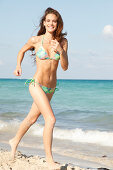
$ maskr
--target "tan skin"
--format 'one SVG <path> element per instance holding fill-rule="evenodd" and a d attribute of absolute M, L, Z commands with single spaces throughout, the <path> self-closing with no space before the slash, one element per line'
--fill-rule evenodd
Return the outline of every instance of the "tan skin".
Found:
<path fill-rule="evenodd" d="M 45 121 L 45 125 L 43 133 L 44 148 L 45 148 L 47 166 L 51 169 L 59 168 L 58 164 L 54 162 L 52 154 L 52 144 L 53 130 L 56 120 L 52 109 L 50 103 L 50 101 L 53 95 L 53 93 L 45 93 L 40 86 L 36 83 L 35 82 L 35 86 L 31 84 L 29 86 L 29 90 L 31 95 L 33 99 L 33 103 L 30 111 L 26 118 L 24 119 L 19 128 L 15 137 L 9 141 L 12 151 L 11 153 L 13 158 L 14 158 L 16 150 L 17 147 L 20 141 L 23 136 L 34 122 L 36 122 L 41 113 L 43 116 Z M 68 59 L 67 52 L 68 44 L 66 39 L 62 39 L 61 43 L 60 44 L 57 40 L 53 40 L 53 33 L 57 28 L 57 16 L 53 14 L 48 14 L 43 24 L 45 25 L 46 31 L 45 35 L 44 36 L 43 47 L 51 59 L 57 50 L 60 54 L 60 62 L 61 66 L 64 71 L 68 69 Z M 32 77 L 34 78 L 36 82 L 38 82 L 44 86 L 52 88 L 56 87 L 56 73 L 59 61 L 57 60 L 50 59 L 44 60 L 40 60 L 37 56 L 36 59 L 37 69 L 35 75 Z M 17 58 L 17 64 L 16 69 L 13 73 L 17 76 L 21 76 L 22 72 L 21 65 L 21 63 L 24 57 L 25 52 L 32 48 L 33 47 L 35 48 L 35 52 L 37 52 L 41 45 L 43 35 L 39 35 L 41 36 L 35 36 L 31 37 L 28 41 L 22 48 L 19 52 Z"/>

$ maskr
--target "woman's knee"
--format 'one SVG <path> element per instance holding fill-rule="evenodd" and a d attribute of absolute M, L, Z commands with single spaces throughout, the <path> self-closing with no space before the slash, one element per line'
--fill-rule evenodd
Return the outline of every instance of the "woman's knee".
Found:
<path fill-rule="evenodd" d="M 36 115 L 34 116 L 28 117 L 30 116 L 26 117 L 26 119 L 29 125 L 33 125 L 37 120 L 39 116 L 40 115 Z"/>
<path fill-rule="evenodd" d="M 49 124 L 48 125 L 53 127 L 54 126 L 56 122 L 56 119 L 53 115 L 52 117 L 48 117 L 45 121 L 45 124 Z"/>
<path fill-rule="evenodd" d="M 38 118 L 37 117 L 33 117 L 33 118 L 29 120 L 31 125 L 32 125 L 36 122 Z"/>

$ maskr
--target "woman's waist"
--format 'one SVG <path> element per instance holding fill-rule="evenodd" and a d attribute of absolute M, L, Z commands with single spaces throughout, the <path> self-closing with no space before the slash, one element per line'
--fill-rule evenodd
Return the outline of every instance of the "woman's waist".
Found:
<path fill-rule="evenodd" d="M 52 88 L 56 87 L 57 80 L 56 79 L 56 75 L 48 75 L 46 74 L 44 75 L 40 73 L 35 73 L 35 76 L 34 74 L 33 78 L 35 81 L 36 82 L 40 83 L 42 85 L 47 87 Z"/>

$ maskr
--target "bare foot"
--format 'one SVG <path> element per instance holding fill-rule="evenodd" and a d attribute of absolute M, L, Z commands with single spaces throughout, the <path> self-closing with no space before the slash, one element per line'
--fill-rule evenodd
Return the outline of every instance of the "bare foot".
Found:
<path fill-rule="evenodd" d="M 60 166 L 61 167 L 59 163 L 51 162 L 48 163 L 47 161 L 47 166 L 49 170 L 60 170 Z"/>
<path fill-rule="evenodd" d="M 14 160 L 17 147 L 17 145 L 14 140 L 14 138 L 10 140 L 9 139 L 9 143 L 11 147 L 11 159 Z"/>

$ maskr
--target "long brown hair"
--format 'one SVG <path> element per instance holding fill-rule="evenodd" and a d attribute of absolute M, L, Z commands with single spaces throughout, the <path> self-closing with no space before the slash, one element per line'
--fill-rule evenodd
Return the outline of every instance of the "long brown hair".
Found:
<path fill-rule="evenodd" d="M 59 42 L 63 41 L 61 40 L 67 35 L 66 31 L 65 33 L 62 33 L 63 27 L 63 21 L 61 16 L 58 11 L 54 9 L 49 7 L 49 8 L 46 9 L 44 14 L 41 18 L 39 26 L 39 30 L 37 34 L 37 36 L 45 34 L 46 30 L 44 25 L 44 21 L 45 21 L 47 15 L 50 14 L 55 14 L 57 17 L 57 28 L 54 33 L 53 36 L 53 38 L 57 40 Z M 32 56 L 36 55 L 35 54 L 34 48 L 29 49 L 32 51 Z M 34 61 L 36 60 L 35 58 Z"/>
<path fill-rule="evenodd" d="M 55 14 L 57 17 L 57 28 L 54 33 L 53 35 L 55 40 L 56 38 L 57 40 L 57 41 L 61 42 L 61 41 L 64 37 L 64 36 L 68 34 L 66 33 L 62 33 L 63 27 L 63 21 L 61 16 L 58 11 L 54 9 L 49 7 L 49 8 L 46 9 L 44 14 L 41 19 L 40 22 L 39 26 L 40 28 L 37 34 L 38 36 L 44 34 L 45 34 L 46 30 L 44 25 L 44 21 L 45 21 L 47 15 L 50 14 Z"/>

